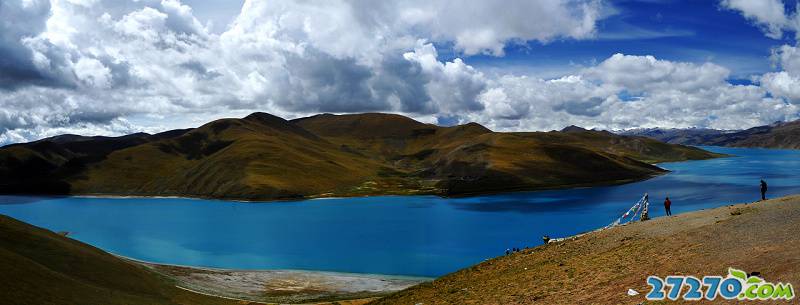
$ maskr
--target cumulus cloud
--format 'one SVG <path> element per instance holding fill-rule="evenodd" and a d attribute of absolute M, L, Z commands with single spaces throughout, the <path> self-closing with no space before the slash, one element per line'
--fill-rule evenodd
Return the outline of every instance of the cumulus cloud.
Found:
<path fill-rule="evenodd" d="M 759 83 L 774 96 L 784 98 L 790 102 L 800 104 L 800 51 L 797 47 L 786 45 L 773 49 L 772 59 L 777 67 L 781 68 L 782 71 L 766 73 L 756 78 Z"/>
<path fill-rule="evenodd" d="M 570 0 L 536 1 L 519 0 L 505 1 L 500 6 L 497 2 L 487 1 L 476 1 L 466 5 L 458 1 L 423 1 L 412 4 L 400 3 L 393 9 L 399 12 L 400 22 L 412 26 L 420 26 L 430 33 L 431 38 L 454 42 L 456 47 L 468 55 L 481 53 L 502 56 L 506 45 L 510 42 L 536 41 L 545 42 L 560 38 L 573 38 L 580 39 L 593 37 L 596 33 L 596 22 L 610 12 L 600 1 L 578 1 Z"/>
<path fill-rule="evenodd" d="M 434 46 L 428 43 L 418 45 L 413 52 L 408 52 L 403 55 L 406 60 L 419 66 L 423 74 L 430 79 L 425 86 L 432 101 L 436 101 L 438 111 L 451 113 L 465 110 L 474 111 L 483 109 L 483 105 L 477 101 L 477 96 L 486 88 L 486 80 L 483 75 L 472 67 L 464 63 L 461 59 L 457 58 L 450 62 L 443 63 L 437 60 L 437 52 Z"/>
<path fill-rule="evenodd" d="M 651 56 L 642 56 L 615 54 L 596 65 L 585 69 L 576 74 L 549 80 L 537 79 L 524 76 L 505 76 L 491 82 L 491 88 L 481 95 L 480 100 L 487 106 L 487 112 L 474 115 L 468 119 L 481 120 L 498 129 L 532 129 L 539 130 L 556 129 L 573 124 L 594 128 L 621 129 L 640 127 L 692 127 L 696 126 L 726 129 L 734 129 L 768 123 L 779 120 L 795 119 L 800 108 L 777 98 L 768 97 L 765 88 L 753 85 L 733 85 L 725 81 L 730 72 L 725 68 L 712 63 L 699 64 L 661 60 Z M 625 97 L 633 93 L 637 97 L 632 99 Z"/>
<path fill-rule="evenodd" d="M 514 8 L 498 11 L 492 1 L 461 2 L 446 0 L 373 1 L 345 0 L 320 1 L 246 0 L 240 13 L 223 33 L 215 33 L 194 16 L 192 8 L 176 0 L 103 1 L 89 0 L 11 0 L 0 2 L 0 54 L 0 102 L 0 143 L 31 140 L 64 132 L 107 135 L 192 126 L 223 115 L 239 115 L 252 111 L 265 111 L 289 118 L 321 112 L 349 112 L 380 111 L 404 113 L 429 122 L 441 118 L 449 122 L 477 121 L 499 130 L 547 130 L 577 124 L 589 127 L 614 128 L 663 125 L 733 128 L 795 117 L 798 107 L 783 100 L 794 98 L 793 87 L 763 77 L 760 86 L 733 86 L 726 81 L 731 71 L 713 63 L 689 63 L 660 60 L 655 57 L 617 54 L 571 75 L 548 79 L 508 74 L 486 74 L 469 64 L 469 55 L 503 56 L 505 46 L 532 41 L 544 43 L 560 39 L 590 39 L 596 35 L 598 23 L 611 9 L 597 0 L 507 1 L 504 6 Z M 797 71 L 795 49 L 788 47 L 776 51 L 774 57 L 788 71 Z M 441 60 L 436 46 L 452 46 L 458 53 L 455 59 Z M 799 76 L 789 73 L 792 82 Z"/>
<path fill-rule="evenodd" d="M 794 76 L 784 71 L 778 72 L 768 73 L 762 76 L 760 79 L 761 84 L 773 95 L 786 98 L 794 102 L 800 101 L 800 77 Z"/>
<path fill-rule="evenodd" d="M 32 83 L 40 85 L 50 83 L 48 78 L 37 71 L 31 60 L 32 52 L 23 44 L 23 39 L 37 35 L 45 29 L 47 18 L 50 14 L 50 2 L 46 0 L 34 0 L 30 1 L 0 1 L 0 59 L 0 89 L 4 88 L 15 87 L 21 84 Z"/>
<path fill-rule="evenodd" d="M 790 13 L 785 10 L 786 5 L 780 0 L 722 0 L 721 5 L 726 8 L 739 11 L 743 16 L 760 27 L 767 37 L 778 39 L 783 37 L 785 31 L 795 32 L 795 39 L 800 38 L 800 15 L 798 11 L 800 4 L 796 3 L 794 12 Z M 800 52 L 796 46 L 783 45 L 772 49 L 772 61 L 780 71 L 766 73 L 762 75 L 753 76 L 754 80 L 773 96 L 795 104 L 800 103 L 800 69 Z"/>
<path fill-rule="evenodd" d="M 585 74 L 606 84 L 638 92 L 669 89 L 682 90 L 694 90 L 705 88 L 723 83 L 730 73 L 728 69 L 712 63 L 706 63 L 699 65 L 688 63 L 659 60 L 652 56 L 634 56 L 619 54 L 615 54 L 595 67 L 585 70 Z"/>
<path fill-rule="evenodd" d="M 787 16 L 785 10 L 783 0 L 723 0 L 721 3 L 722 7 L 729 9 L 738 11 L 748 19 L 760 27 L 768 37 L 775 39 L 780 39 L 783 35 L 785 29 L 795 30 L 794 25 L 790 22 L 791 16 Z"/>
<path fill-rule="evenodd" d="M 597 0 L 529 1 L 512 1 L 520 10 L 508 10 L 498 19 L 492 2 L 478 2 L 468 7 L 450 0 L 389 2 L 349 1 L 304 2 L 300 1 L 245 1 L 240 14 L 224 32 L 215 34 L 193 15 L 192 8 L 176 0 L 145 0 L 130 2 L 83 0 L 48 1 L 44 0 L 11 0 L 0 3 L 0 55 L 9 60 L 0 61 L 0 78 L 7 93 L 3 95 L 4 117 L 0 122 L 5 141 L 23 138 L 32 139 L 45 135 L 30 130 L 53 130 L 68 126 L 100 126 L 125 117 L 171 114 L 200 114 L 260 110 L 291 116 L 322 112 L 390 111 L 426 116 L 482 110 L 485 106 L 477 97 L 487 89 L 487 77 L 458 58 L 448 62 L 439 61 L 435 43 L 451 43 L 466 55 L 481 53 L 502 56 L 505 44 L 535 40 L 545 43 L 554 39 L 584 39 L 594 36 L 596 22 L 604 17 L 604 6 Z"/>

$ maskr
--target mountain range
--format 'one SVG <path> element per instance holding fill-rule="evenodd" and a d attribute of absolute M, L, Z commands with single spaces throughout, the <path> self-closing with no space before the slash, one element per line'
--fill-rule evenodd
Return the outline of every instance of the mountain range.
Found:
<path fill-rule="evenodd" d="M 683 129 L 671 129 L 655 128 L 624 130 L 617 133 L 622 135 L 641 136 L 652 138 L 666 143 L 688 145 L 728 146 L 733 147 L 756 147 L 769 148 L 800 149 L 800 120 L 790 122 L 778 122 L 768 125 L 755 127 L 744 130 L 722 130 L 695 128 Z"/>
<path fill-rule="evenodd" d="M 401 115 L 374 113 L 341 115 L 323 114 L 289 121 L 266 113 L 254 113 L 240 119 L 231 118 L 216 120 L 196 128 L 173 130 L 156 134 L 139 133 L 118 137 L 62 135 L 28 143 L 13 144 L 0 148 L 0 193 L 40 194 L 178 196 L 251 200 L 268 200 L 389 194 L 431 194 L 447 196 L 630 182 L 661 174 L 665 170 L 650 164 L 658 162 L 713 158 L 720 156 L 697 148 L 668 144 L 642 137 L 623 136 L 603 131 L 591 131 L 576 127 L 550 132 L 494 132 L 476 123 L 445 127 L 422 123 Z"/>

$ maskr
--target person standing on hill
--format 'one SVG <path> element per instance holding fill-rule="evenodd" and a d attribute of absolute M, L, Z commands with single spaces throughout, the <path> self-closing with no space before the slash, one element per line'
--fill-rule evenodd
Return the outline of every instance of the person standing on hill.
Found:
<path fill-rule="evenodd" d="M 766 195 L 767 189 L 767 183 L 762 179 L 760 182 L 761 200 L 766 200 L 765 193 Z"/>
<path fill-rule="evenodd" d="M 664 202 L 665 211 L 667 216 L 671 216 L 672 215 L 671 210 L 671 202 L 669 198 L 670 197 L 666 197 L 666 198 Z"/>

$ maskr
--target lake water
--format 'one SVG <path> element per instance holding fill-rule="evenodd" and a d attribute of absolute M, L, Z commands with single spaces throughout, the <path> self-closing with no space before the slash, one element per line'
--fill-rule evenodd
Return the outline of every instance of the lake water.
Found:
<path fill-rule="evenodd" d="M 424 276 L 439 276 L 502 254 L 508 248 L 540 245 L 543 234 L 558 237 L 577 234 L 607 225 L 648 191 L 652 204 L 651 217 L 663 216 L 663 196 L 671 196 L 673 214 L 759 199 L 759 179 L 764 178 L 769 184 L 768 197 L 800 192 L 800 151 L 706 147 L 706 149 L 738 156 L 712 160 L 659 164 L 673 172 L 646 181 L 616 186 L 506 194 L 465 198 L 439 198 L 434 196 L 346 198 L 267 203 L 248 203 L 192 199 L 97 198 L 0 196 L 0 213 L 55 231 L 68 231 L 72 237 L 116 254 L 153 262 L 239 269 L 298 269 L 364 273 Z"/>

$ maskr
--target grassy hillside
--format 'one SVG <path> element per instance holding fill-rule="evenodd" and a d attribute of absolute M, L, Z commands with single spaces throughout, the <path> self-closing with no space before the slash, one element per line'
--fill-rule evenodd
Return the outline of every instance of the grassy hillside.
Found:
<path fill-rule="evenodd" d="M 241 119 L 221 119 L 193 129 L 170 131 L 155 135 L 137 134 L 115 138 L 66 135 L 30 143 L 7 146 L 0 150 L 0 193 L 30 193 L 189 196 L 259 200 L 386 194 L 423 194 L 456 195 L 627 182 L 646 178 L 664 171 L 647 163 L 709 158 L 718 156 L 695 148 L 666 144 L 643 138 L 617 136 L 609 133 L 580 130 L 544 133 L 498 133 L 474 123 L 449 127 L 421 123 L 403 116 L 388 114 L 320 115 L 289 121 L 264 113 L 255 113 Z"/>
<path fill-rule="evenodd" d="M 118 304 L 122 305 L 191 304 L 244 304 L 237 302 L 204 296 L 176 288 L 172 281 L 140 266 L 122 260 L 98 249 L 43 229 L 26 224 L 0 214 L 0 275 L 0 304 L 75 305 L 109 305 Z"/>
<path fill-rule="evenodd" d="M 173 138 L 159 140 L 112 153 L 104 160 L 89 167 L 84 176 L 68 179 L 76 193 L 168 195 L 182 195 L 252 199 L 287 199 L 334 191 L 343 186 L 359 184 L 367 177 L 376 175 L 380 165 L 359 155 L 348 152 L 282 119 L 266 114 L 254 114 L 242 119 L 225 119 L 212 122 Z"/>
<path fill-rule="evenodd" d="M 674 304 L 742 303 L 734 301 L 671 301 L 653 302 L 644 300 L 649 288 L 646 282 L 647 276 L 691 275 L 701 278 L 705 275 L 725 276 L 729 267 L 759 273 L 766 281 L 797 284 L 800 280 L 800 237 L 796 234 L 800 228 L 800 195 L 748 204 L 743 204 L 661 218 L 588 234 L 576 239 L 534 248 L 510 255 L 502 256 L 413 287 L 372 303 L 378 305 L 393 304 Z M 629 288 L 640 293 L 635 296 L 626 295 Z M 788 304 L 794 302 L 774 301 L 769 304 Z"/>
<path fill-rule="evenodd" d="M 689 160 L 705 159 L 709 157 L 709 152 L 695 147 L 685 146 L 676 146 L 645 137 L 622 137 L 606 131 L 594 131 L 588 130 L 576 131 L 567 132 L 527 133 L 519 134 L 524 136 L 537 139 L 542 142 L 552 142 L 578 146 L 593 150 L 600 151 L 610 154 L 618 155 L 649 163 L 670 162 Z"/>
<path fill-rule="evenodd" d="M 440 193 L 450 195 L 470 194 L 501 191 L 535 189 L 606 183 L 617 183 L 641 179 L 663 171 L 647 163 L 713 158 L 719 156 L 693 147 L 666 144 L 646 138 L 618 136 L 610 133 L 581 130 L 543 133 L 506 133 L 494 132 L 476 123 L 447 127 L 424 124 L 402 116 L 384 114 L 332 115 L 326 114 L 292 121 L 331 142 L 378 161 L 389 162 L 394 169 L 417 179 L 435 181 L 434 186 Z"/>

